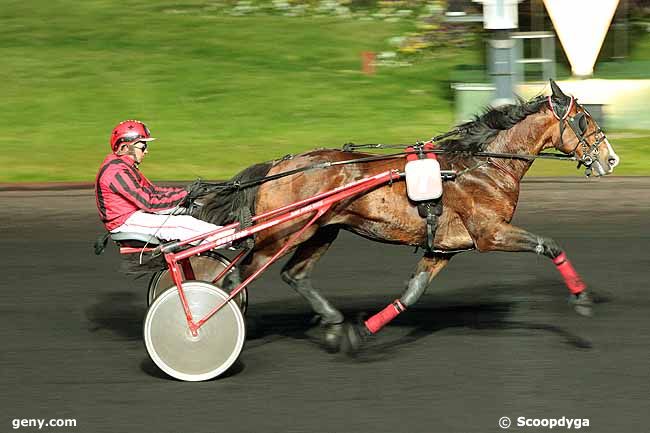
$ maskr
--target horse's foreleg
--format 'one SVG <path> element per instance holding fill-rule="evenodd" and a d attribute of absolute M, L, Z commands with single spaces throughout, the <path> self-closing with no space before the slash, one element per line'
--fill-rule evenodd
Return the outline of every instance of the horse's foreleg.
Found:
<path fill-rule="evenodd" d="M 579 314 L 590 315 L 592 302 L 586 291 L 586 285 L 574 268 L 566 254 L 553 239 L 540 236 L 506 223 L 475 231 L 473 235 L 477 249 L 483 251 L 533 252 L 551 259 L 560 273 L 567 287 L 572 295 L 571 302 Z"/>

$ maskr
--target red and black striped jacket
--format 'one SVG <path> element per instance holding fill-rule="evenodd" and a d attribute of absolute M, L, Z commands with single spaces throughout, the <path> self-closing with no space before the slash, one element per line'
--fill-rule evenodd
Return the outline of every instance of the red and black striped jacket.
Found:
<path fill-rule="evenodd" d="M 105 224 L 107 230 L 111 231 L 121 225 L 134 213 L 139 210 L 154 212 L 172 208 L 182 202 L 188 193 L 182 188 L 176 187 L 158 187 L 151 183 L 137 168 L 133 160 L 127 156 L 119 156 L 112 154 L 107 156 L 100 168 L 96 178 L 95 187 L 96 202 L 101 221 Z"/>

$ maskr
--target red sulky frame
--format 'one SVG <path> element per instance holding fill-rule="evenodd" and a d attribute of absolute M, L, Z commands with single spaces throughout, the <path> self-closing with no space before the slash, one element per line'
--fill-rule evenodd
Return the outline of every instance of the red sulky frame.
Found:
<path fill-rule="evenodd" d="M 339 187 L 314 196 L 253 217 L 252 221 L 256 224 L 231 234 L 223 236 L 209 242 L 204 242 L 199 245 L 191 247 L 177 253 L 173 252 L 179 247 L 239 228 L 239 222 L 232 223 L 219 229 L 178 242 L 168 243 L 156 248 L 136 248 L 124 247 L 120 248 L 120 254 L 127 254 L 158 251 L 163 253 L 172 278 L 177 288 L 186 317 L 189 329 L 193 336 L 197 336 L 200 327 L 281 256 L 288 249 L 294 244 L 299 237 L 336 203 L 350 197 L 369 190 L 377 186 L 399 179 L 403 175 L 397 170 L 390 170 Z M 298 232 L 294 233 L 280 249 L 256 271 L 237 286 L 230 294 L 228 298 L 208 312 L 204 317 L 197 321 L 193 319 L 182 285 L 181 269 L 188 280 L 193 279 L 194 275 L 188 260 L 191 256 L 222 246 L 252 235 L 263 230 L 297 218 L 315 212 L 312 218 Z M 217 281 L 242 259 L 248 251 L 244 250 L 213 281 Z"/>

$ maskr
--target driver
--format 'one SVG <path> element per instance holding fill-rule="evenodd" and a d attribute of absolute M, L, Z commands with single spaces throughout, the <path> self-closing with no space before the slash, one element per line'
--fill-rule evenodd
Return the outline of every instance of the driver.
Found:
<path fill-rule="evenodd" d="M 159 187 L 150 182 L 139 170 L 139 166 L 148 152 L 148 144 L 154 140 L 148 129 L 142 122 L 135 120 L 125 120 L 117 125 L 113 130 L 110 137 L 110 144 L 112 151 L 104 160 L 97 175 L 95 185 L 96 202 L 100 217 L 106 228 L 110 233 L 127 232 L 135 232 L 154 236 L 166 241 L 187 239 L 207 232 L 216 230 L 219 226 L 182 214 L 188 211 L 182 206 L 194 198 L 198 191 L 197 184 L 191 184 L 187 188 L 175 187 Z"/>

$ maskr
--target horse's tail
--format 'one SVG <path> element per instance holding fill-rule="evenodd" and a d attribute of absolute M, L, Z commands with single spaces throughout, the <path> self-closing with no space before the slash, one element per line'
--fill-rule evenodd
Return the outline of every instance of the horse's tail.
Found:
<path fill-rule="evenodd" d="M 237 221 L 244 224 L 248 220 L 255 214 L 255 201 L 259 185 L 254 186 L 228 189 L 208 194 L 201 200 L 204 204 L 198 211 L 196 217 L 205 221 L 222 226 Z M 258 179 L 265 177 L 274 164 L 274 162 L 266 162 L 253 165 L 245 169 L 233 177 L 230 181 L 237 184 L 242 184 L 248 181 Z"/>

